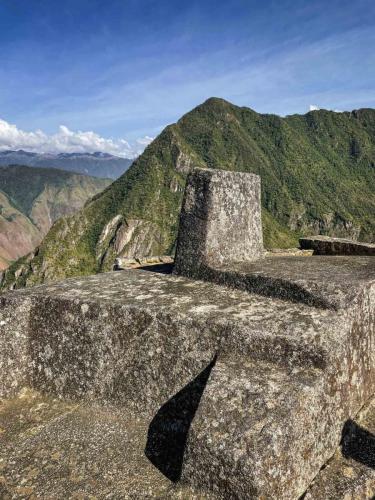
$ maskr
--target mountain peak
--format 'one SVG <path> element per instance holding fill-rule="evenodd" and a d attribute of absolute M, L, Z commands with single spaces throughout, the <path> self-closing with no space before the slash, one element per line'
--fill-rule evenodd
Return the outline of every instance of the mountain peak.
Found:
<path fill-rule="evenodd" d="M 234 105 L 228 101 L 222 98 L 212 96 L 202 103 L 202 106 L 210 106 L 215 105 L 224 106 L 222 105 L 228 106 L 228 105 L 232 107 L 234 106 L 236 105 Z"/>
<path fill-rule="evenodd" d="M 234 109 L 238 107 L 222 98 L 215 97 L 211 97 L 196 107 L 193 111 L 196 110 L 216 110 L 220 111 L 223 110 Z"/>

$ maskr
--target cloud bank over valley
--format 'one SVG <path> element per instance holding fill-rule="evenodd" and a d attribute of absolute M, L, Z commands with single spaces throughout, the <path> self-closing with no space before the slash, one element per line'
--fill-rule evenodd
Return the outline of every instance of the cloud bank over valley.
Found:
<path fill-rule="evenodd" d="M 60 125 L 57 132 L 53 134 L 47 134 L 41 130 L 29 131 L 25 131 L 10 123 L 5 120 L 0 118 L 0 151 L 21 149 L 32 152 L 39 153 L 87 153 L 102 152 L 126 158 L 136 158 L 154 138 L 147 136 L 142 137 L 131 143 L 124 139 L 105 138 L 92 131 L 73 131 L 64 125 Z"/>

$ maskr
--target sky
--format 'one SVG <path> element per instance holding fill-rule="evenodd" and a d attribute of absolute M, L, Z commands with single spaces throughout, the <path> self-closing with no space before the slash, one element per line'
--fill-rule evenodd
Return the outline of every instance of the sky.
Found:
<path fill-rule="evenodd" d="M 375 106 L 375 0 L 225 0 L 0 0 L 0 149 L 23 149 L 40 152 L 102 151 L 134 158 L 168 124 L 176 121 L 184 114 L 211 96 L 221 97 L 241 106 L 247 106 L 259 112 L 285 115 L 323 108 L 341 111 Z"/>

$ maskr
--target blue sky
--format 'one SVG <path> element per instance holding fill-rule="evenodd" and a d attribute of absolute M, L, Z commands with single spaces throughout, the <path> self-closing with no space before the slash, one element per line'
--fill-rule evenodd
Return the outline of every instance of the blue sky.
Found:
<path fill-rule="evenodd" d="M 310 105 L 331 109 L 344 110 L 375 106 L 375 2 L 371 0 L 292 0 L 266 1 L 157 0 L 0 0 L 0 148 L 22 146 L 26 149 L 37 150 L 102 147 L 110 152 L 137 152 L 166 125 L 211 96 L 223 97 L 236 104 L 250 107 L 260 112 L 286 114 L 307 112 Z"/>

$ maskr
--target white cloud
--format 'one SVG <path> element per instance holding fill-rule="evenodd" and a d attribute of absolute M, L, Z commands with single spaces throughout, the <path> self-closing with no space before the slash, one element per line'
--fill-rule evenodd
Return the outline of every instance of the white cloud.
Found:
<path fill-rule="evenodd" d="M 318 107 L 318 106 L 310 104 L 309 109 L 309 111 L 317 111 L 321 109 Z"/>
<path fill-rule="evenodd" d="M 4 120 L 0 119 L 0 151 L 22 149 L 33 152 L 42 153 L 70 153 L 75 152 L 86 153 L 93 153 L 98 151 L 120 156 L 131 158 L 135 157 L 141 153 L 145 146 L 149 144 L 153 139 L 148 136 L 138 139 L 135 146 L 130 145 L 125 139 L 108 139 L 104 138 L 92 131 L 73 131 L 64 125 L 60 126 L 57 133 L 49 135 L 40 130 L 29 132 L 21 130 L 15 125 L 11 124 Z"/>
<path fill-rule="evenodd" d="M 142 146 L 146 146 L 150 144 L 154 139 L 155 138 L 146 135 L 142 138 L 137 139 L 137 143 Z"/>

